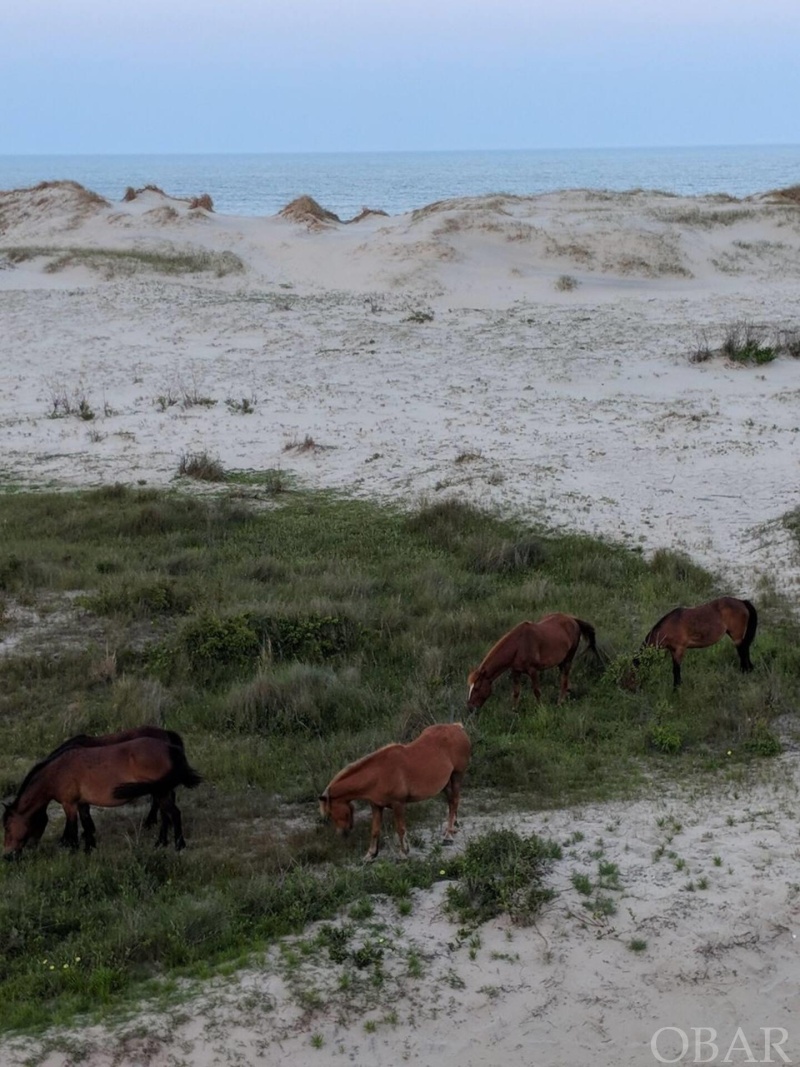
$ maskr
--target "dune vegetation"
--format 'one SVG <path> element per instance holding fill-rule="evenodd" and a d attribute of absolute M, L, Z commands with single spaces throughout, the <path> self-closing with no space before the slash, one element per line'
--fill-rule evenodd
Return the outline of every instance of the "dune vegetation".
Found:
<path fill-rule="evenodd" d="M 519 806 L 538 808 L 631 794 L 655 773 L 726 772 L 781 750 L 779 716 L 796 706 L 800 687 L 798 627 L 777 595 L 761 590 L 753 674 L 742 677 L 730 642 L 686 657 L 682 692 L 673 695 L 668 660 L 649 656 L 631 684 L 631 657 L 651 623 L 676 604 L 697 603 L 722 591 L 713 576 L 677 553 L 657 552 L 654 557 L 588 537 L 556 534 L 447 500 L 410 512 L 328 494 L 296 491 L 272 473 L 231 475 L 212 496 L 114 486 L 79 493 L 5 493 L 0 521 L 0 717 L 4 740 L 0 761 L 2 796 L 12 797 L 29 767 L 67 737 L 152 723 L 178 730 L 205 784 L 179 795 L 189 849 L 156 851 L 139 809 L 96 810 L 99 848 L 91 857 L 61 853 L 57 810 L 40 846 L 0 869 L 0 1028 L 37 1027 L 150 990 L 174 991 L 176 979 L 234 965 L 275 938 L 371 893 L 407 898 L 412 888 L 459 875 L 459 861 L 422 847 L 445 808 L 436 801 L 409 810 L 414 860 L 398 865 L 389 842 L 376 865 L 360 867 L 369 820 L 357 819 L 356 840 L 341 841 L 317 817 L 316 796 L 343 765 L 386 742 L 409 740 L 431 722 L 465 718 L 466 674 L 511 624 L 559 609 L 593 622 L 607 665 L 580 654 L 572 673 L 573 698 L 557 708 L 557 671 L 545 675 L 540 705 L 525 688 L 518 712 L 512 711 L 507 677 L 482 710 L 467 720 L 474 756 L 464 789 L 461 816 Z"/>

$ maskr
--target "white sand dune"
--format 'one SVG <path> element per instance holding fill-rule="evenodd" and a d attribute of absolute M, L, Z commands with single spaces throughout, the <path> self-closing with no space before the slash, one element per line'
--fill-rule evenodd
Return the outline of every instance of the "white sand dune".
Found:
<path fill-rule="evenodd" d="M 280 469 L 305 484 L 409 502 L 454 495 L 538 522 L 610 536 L 651 550 L 680 548 L 727 577 L 731 593 L 753 596 L 763 575 L 791 594 L 800 570 L 781 516 L 800 503 L 800 363 L 786 355 L 762 367 L 688 358 L 703 344 L 718 347 L 729 324 L 747 319 L 770 333 L 800 327 L 800 205 L 773 196 L 680 198 L 652 192 L 565 192 L 527 198 L 502 196 L 446 201 L 397 218 L 368 214 L 359 222 L 224 217 L 150 190 L 113 205 L 69 183 L 0 194 L 0 478 L 19 485 L 171 484 L 184 453 L 207 451 L 229 469 Z M 148 1039 L 86 1031 L 91 1064 L 394 1063 L 481 1065 L 651 1064 L 650 1038 L 660 1026 L 717 1028 L 723 1057 L 738 1025 L 763 1054 L 762 1026 L 789 1027 L 790 1058 L 800 1061 L 798 922 L 797 752 L 770 765 L 770 777 L 702 795 L 656 792 L 638 802 L 534 815 L 514 823 L 567 840 L 576 829 L 586 836 L 556 871 L 562 893 L 535 930 L 489 924 L 473 961 L 440 911 L 437 894 L 418 899 L 412 917 L 388 916 L 398 945 L 417 945 L 425 961 L 422 980 L 397 979 L 396 995 L 386 1003 L 349 1022 L 332 994 L 327 1009 L 308 1014 L 273 956 L 260 968 L 202 998 L 189 1021 L 150 1018 Z M 621 878 L 617 915 L 605 922 L 587 921 L 569 873 L 591 869 L 598 836 Z M 652 858 L 671 832 L 677 859 Z M 486 824 L 470 816 L 465 795 L 466 838 Z M 48 1066 L 73 1062 L 63 1051 L 50 1055 Z M 309 435 L 320 448 L 286 448 Z M 648 942 L 641 954 L 627 947 L 633 937 Z M 19 1061 L 8 1045 L 0 1063 Z"/>

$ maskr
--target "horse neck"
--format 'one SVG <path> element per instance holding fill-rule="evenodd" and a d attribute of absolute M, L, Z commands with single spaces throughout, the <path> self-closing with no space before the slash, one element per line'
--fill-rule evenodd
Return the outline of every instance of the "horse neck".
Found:
<path fill-rule="evenodd" d="M 25 815 L 32 814 L 48 804 L 53 797 L 52 791 L 48 786 L 45 775 L 40 770 L 30 780 L 14 801 L 14 809 L 18 814 Z"/>
<path fill-rule="evenodd" d="M 377 753 L 373 753 L 342 770 L 330 785 L 328 791 L 330 799 L 349 800 L 360 798 L 372 777 L 371 773 L 373 760 Z"/>
<path fill-rule="evenodd" d="M 483 674 L 491 683 L 509 668 L 513 659 L 512 638 L 511 634 L 506 634 L 491 648 L 478 668 L 478 673 Z"/>

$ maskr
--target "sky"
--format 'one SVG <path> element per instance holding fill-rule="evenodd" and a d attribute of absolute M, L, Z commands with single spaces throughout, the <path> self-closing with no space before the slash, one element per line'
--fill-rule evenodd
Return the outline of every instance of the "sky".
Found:
<path fill-rule="evenodd" d="M 0 154 L 376 151 L 800 143 L 800 2 L 793 0 L 471 0 L 87 0 L 0 0 Z"/>

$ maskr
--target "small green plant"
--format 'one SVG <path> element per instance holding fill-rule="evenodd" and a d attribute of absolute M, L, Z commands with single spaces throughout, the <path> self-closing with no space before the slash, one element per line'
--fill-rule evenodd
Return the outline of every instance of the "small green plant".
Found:
<path fill-rule="evenodd" d="M 578 872 L 573 872 L 571 879 L 572 884 L 576 891 L 586 896 L 590 896 L 593 891 L 593 885 L 588 875 Z"/>
<path fill-rule="evenodd" d="M 534 836 L 524 838 L 512 830 L 496 830 L 470 842 L 458 864 L 459 884 L 447 888 L 447 907 L 462 922 L 481 923 L 501 913 L 508 913 L 516 922 L 531 922 L 545 902 L 553 898 L 554 892 L 542 884 L 554 860 L 561 858 L 561 849 L 557 843 Z"/>
<path fill-rule="evenodd" d="M 311 1036 L 310 1042 L 312 1047 L 316 1049 L 321 1049 L 324 1045 L 324 1039 L 323 1035 L 319 1033 L 316 1033 Z"/>
<path fill-rule="evenodd" d="M 371 918 L 374 914 L 374 904 L 370 898 L 365 897 L 353 904 L 349 910 L 349 917 L 354 920 L 361 921 Z"/>
<path fill-rule="evenodd" d="M 640 938 L 633 938 L 628 942 L 628 946 L 631 951 L 635 953 L 641 953 L 647 950 L 647 941 Z"/>
<path fill-rule="evenodd" d="M 722 863 L 722 859 L 719 855 L 715 855 L 713 858 L 713 862 L 714 866 L 719 867 L 721 867 Z"/>
<path fill-rule="evenodd" d="M 735 362 L 746 363 L 753 363 L 760 365 L 773 361 L 777 355 L 775 347 L 764 343 L 766 329 L 747 320 L 743 319 L 729 325 L 721 346 L 721 351 L 723 355 Z"/>

